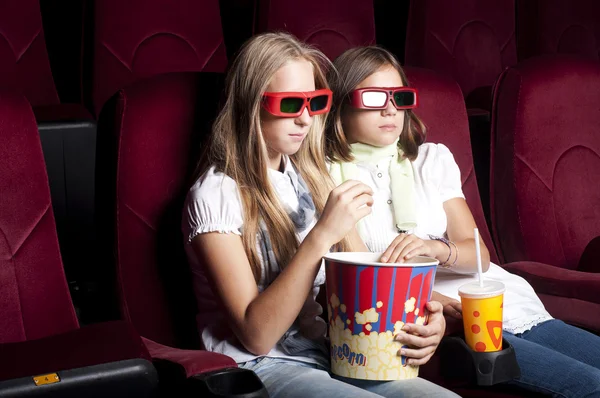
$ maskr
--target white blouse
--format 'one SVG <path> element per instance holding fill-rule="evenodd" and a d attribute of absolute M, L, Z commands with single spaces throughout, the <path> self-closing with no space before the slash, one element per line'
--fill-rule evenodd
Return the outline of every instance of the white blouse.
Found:
<path fill-rule="evenodd" d="M 192 272 L 194 288 L 199 310 L 197 322 L 203 344 L 206 350 L 220 353 L 231 356 L 238 364 L 258 358 L 243 347 L 230 329 L 222 308 L 219 308 L 217 301 L 211 289 L 204 270 L 190 244 L 197 235 L 210 232 L 229 233 L 240 235 L 244 233 L 242 204 L 236 182 L 231 178 L 216 170 L 214 166 L 197 180 L 188 193 L 184 207 L 182 223 L 183 236 L 186 240 L 185 249 Z M 314 341 L 301 336 L 297 321 L 266 356 L 273 357 L 284 357 L 303 362 L 313 363 L 328 368 L 329 364 L 325 349 L 324 341 Z M 269 169 L 268 174 L 270 182 L 284 207 L 297 212 L 299 205 L 298 197 L 290 174 L 297 174 L 290 160 L 286 157 L 284 172 Z M 261 250 L 257 250 L 262 265 L 261 276 L 258 287 L 261 292 L 273 281 L 281 270 L 272 268 L 262 260 Z M 313 312 L 315 306 L 319 306 L 315 299 L 319 291 L 319 286 L 325 282 L 324 266 L 322 265 L 314 282 L 313 295 L 304 305 L 303 311 Z M 306 229 L 297 235 L 300 242 L 306 237 L 317 221 L 314 217 Z M 314 325 L 315 329 L 324 325 Z"/>
<path fill-rule="evenodd" d="M 455 198 L 464 198 L 461 186 L 460 171 L 450 150 L 442 144 L 427 143 L 420 146 L 418 156 L 412 163 L 414 173 L 416 201 L 417 227 L 410 232 L 423 239 L 429 239 L 427 235 L 445 236 L 447 227 L 447 220 L 443 205 L 445 201 Z M 393 224 L 393 213 L 389 169 L 391 157 L 382 160 L 376 165 L 357 163 L 359 172 L 357 179 L 371 187 L 374 192 L 374 203 L 372 207 L 372 213 L 362 220 L 359 227 L 360 236 L 371 251 L 384 251 L 398 234 Z M 521 333 L 546 320 L 552 319 L 530 285 L 522 278 L 508 272 L 496 264 L 491 263 L 489 269 L 485 274 L 485 278 L 502 282 L 507 286 L 504 296 L 504 330 L 513 333 Z M 434 288 L 438 293 L 460 300 L 457 289 L 463 284 L 477 279 L 475 274 L 460 274 L 438 266 Z"/>

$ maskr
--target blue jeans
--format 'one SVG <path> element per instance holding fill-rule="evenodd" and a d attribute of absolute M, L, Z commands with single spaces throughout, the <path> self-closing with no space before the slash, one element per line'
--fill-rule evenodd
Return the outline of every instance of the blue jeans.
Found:
<path fill-rule="evenodd" d="M 568 325 L 559 320 L 550 320 L 536 326 L 530 330 L 520 334 L 514 335 L 507 332 L 503 333 L 504 337 L 514 346 L 517 360 L 521 370 L 521 377 L 509 383 L 534 391 L 550 394 L 556 397 L 600 397 L 600 337 L 576 327 Z"/>
<path fill-rule="evenodd" d="M 291 360 L 264 357 L 241 364 L 240 367 L 253 370 L 263 382 L 271 398 L 297 398 L 316 397 L 339 398 L 371 398 L 384 397 L 389 398 L 412 397 L 458 397 L 457 395 L 424 379 L 418 378 L 409 380 L 382 382 L 338 378 L 317 366 Z"/>

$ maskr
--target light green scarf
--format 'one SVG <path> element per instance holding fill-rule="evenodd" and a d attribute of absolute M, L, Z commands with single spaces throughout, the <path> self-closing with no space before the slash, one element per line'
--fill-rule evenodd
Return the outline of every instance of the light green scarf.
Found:
<path fill-rule="evenodd" d="M 354 158 L 353 162 L 343 162 L 333 163 L 330 168 L 330 173 L 333 179 L 338 185 L 348 180 L 357 178 L 358 174 L 358 169 L 355 163 L 363 163 L 376 164 L 386 157 L 392 156 L 389 171 L 391 182 L 392 203 L 393 205 L 396 228 L 400 231 L 407 231 L 413 229 L 417 226 L 416 219 L 415 203 L 414 180 L 412 165 L 409 159 L 404 157 L 404 152 L 398 145 L 398 140 L 391 145 L 383 147 L 376 147 L 361 143 L 357 143 L 350 145 Z"/>

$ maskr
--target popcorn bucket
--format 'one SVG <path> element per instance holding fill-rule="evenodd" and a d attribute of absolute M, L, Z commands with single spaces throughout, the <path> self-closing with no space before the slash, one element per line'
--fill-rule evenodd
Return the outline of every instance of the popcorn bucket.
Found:
<path fill-rule="evenodd" d="M 430 299 L 438 260 L 426 257 L 416 257 L 403 264 L 378 262 L 382 253 L 341 252 L 325 255 L 327 304 L 329 319 L 330 355 L 332 373 L 345 377 L 378 381 L 411 379 L 418 377 L 418 366 L 406 365 L 406 358 L 398 355 L 402 344 L 393 339 L 405 323 L 427 324 L 427 314 L 425 306 Z"/>

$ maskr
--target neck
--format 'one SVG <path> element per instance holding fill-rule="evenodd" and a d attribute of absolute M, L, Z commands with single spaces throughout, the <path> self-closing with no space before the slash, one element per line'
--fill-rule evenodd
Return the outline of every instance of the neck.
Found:
<path fill-rule="evenodd" d="M 274 152 L 270 150 L 269 151 L 268 167 L 274 170 L 278 171 L 282 171 L 283 167 L 283 157 L 281 153 Z"/>
<path fill-rule="evenodd" d="M 358 142 L 351 145 L 352 154 L 357 162 L 366 162 L 375 163 L 386 157 L 397 155 L 402 152 L 398 147 L 398 139 L 391 144 L 383 147 L 378 147 Z"/>

